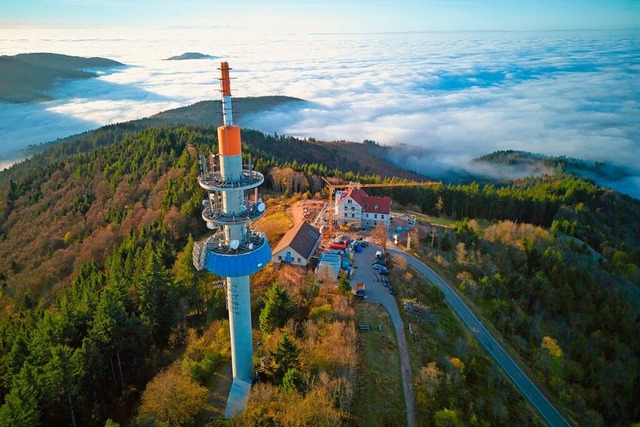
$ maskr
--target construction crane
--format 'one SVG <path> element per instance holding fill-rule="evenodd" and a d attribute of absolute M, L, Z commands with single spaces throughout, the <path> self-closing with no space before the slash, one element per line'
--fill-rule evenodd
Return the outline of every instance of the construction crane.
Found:
<path fill-rule="evenodd" d="M 364 184 L 353 182 L 346 184 L 332 184 L 324 177 L 322 177 L 326 184 L 329 190 L 328 215 L 328 221 L 327 234 L 332 237 L 333 233 L 333 216 L 334 212 L 333 199 L 333 194 L 335 189 L 354 188 L 398 187 L 402 187 L 404 186 L 409 187 L 430 186 L 441 185 L 442 183 L 438 181 L 396 181 L 396 177 L 394 177 L 387 183 L 373 184 Z"/>

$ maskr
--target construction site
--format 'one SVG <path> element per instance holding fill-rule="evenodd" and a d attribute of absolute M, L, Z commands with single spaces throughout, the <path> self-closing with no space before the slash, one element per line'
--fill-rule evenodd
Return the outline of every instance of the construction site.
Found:
<path fill-rule="evenodd" d="M 277 264 L 288 264 L 311 268 L 323 279 L 336 280 L 342 269 L 349 278 L 354 254 L 367 244 L 373 230 L 383 230 L 385 238 L 404 233 L 416 225 L 415 216 L 401 213 L 395 214 L 391 212 L 392 201 L 389 197 L 369 196 L 363 188 L 377 188 L 407 186 L 427 186 L 437 184 L 431 181 L 419 182 L 393 182 L 382 184 L 362 184 L 353 182 L 346 184 L 331 184 L 325 179 L 329 192 L 329 198 L 327 202 L 316 200 L 301 200 L 291 210 L 295 225 L 279 242 L 273 252 L 272 261 Z"/>

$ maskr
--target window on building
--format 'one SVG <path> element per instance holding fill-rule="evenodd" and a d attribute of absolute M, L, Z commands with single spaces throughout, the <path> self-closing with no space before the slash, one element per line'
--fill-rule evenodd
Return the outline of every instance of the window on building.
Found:
<path fill-rule="evenodd" d="M 352 214 L 352 218 L 355 218 L 355 214 Z"/>
<path fill-rule="evenodd" d="M 374 218 L 377 219 L 377 214 L 374 214 Z"/>
<path fill-rule="evenodd" d="M 351 201 L 353 200 L 349 199 L 348 198 L 347 203 L 351 204 L 353 202 Z"/>
<path fill-rule="evenodd" d="M 279 255 L 278 257 L 278 261 L 281 261 L 282 260 L 282 256 Z"/>
<path fill-rule="evenodd" d="M 377 221 L 375 221 L 373 222 L 374 226 L 377 226 Z"/>
<path fill-rule="evenodd" d="M 301 263 L 301 258 L 298 257 L 297 260 L 298 263 Z"/>

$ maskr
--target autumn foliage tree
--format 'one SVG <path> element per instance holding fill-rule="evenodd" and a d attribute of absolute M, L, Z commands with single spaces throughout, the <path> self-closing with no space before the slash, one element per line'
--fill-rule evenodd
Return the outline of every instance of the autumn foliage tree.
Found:
<path fill-rule="evenodd" d="M 170 427 L 191 425 L 197 413 L 206 406 L 208 390 L 194 382 L 176 366 L 172 366 L 159 373 L 147 386 L 143 394 L 137 420 L 140 425 L 147 426 L 163 426 Z"/>

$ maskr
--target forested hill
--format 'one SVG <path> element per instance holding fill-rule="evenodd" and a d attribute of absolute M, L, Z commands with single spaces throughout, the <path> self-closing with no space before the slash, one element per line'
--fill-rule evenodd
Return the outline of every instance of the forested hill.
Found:
<path fill-rule="evenodd" d="M 145 221 L 140 222 L 145 215 L 156 220 L 168 213 L 172 206 L 180 212 L 181 224 L 199 224 L 199 203 L 202 195 L 197 186 L 198 154 L 217 149 L 216 128 L 177 126 L 139 130 L 136 121 L 108 126 L 50 147 L 26 161 L 0 173 L 0 273 L 6 290 L 2 303 L 12 305 L 14 291 L 21 301 L 23 294 L 46 295 L 55 286 L 69 282 L 78 268 L 78 255 L 95 252 L 88 247 L 99 241 L 105 244 L 103 232 L 119 230 L 113 237 L 117 241 Z M 439 213 L 454 218 L 485 218 L 491 221 L 506 219 L 550 227 L 581 239 L 631 273 L 629 277 L 637 279 L 637 273 L 631 266 L 640 264 L 640 201 L 597 186 L 590 181 L 573 176 L 561 175 L 518 180 L 498 185 L 442 185 L 430 188 L 395 188 L 370 192 L 390 195 L 396 201 L 424 212 Z M 395 167 L 386 161 L 387 149 L 376 144 L 305 141 L 291 137 L 266 135 L 258 131 L 243 130 L 244 153 L 251 156 L 255 167 L 266 175 L 265 189 L 281 193 L 317 193 L 323 190 L 322 177 L 336 177 L 343 181 L 379 182 L 391 176 L 407 179 L 421 179 L 425 177 Z M 197 234 L 199 228 L 188 228 L 182 231 L 181 238 L 188 232 Z M 104 256 L 111 249 L 108 245 L 97 251 Z M 119 229 L 124 221 L 127 225 L 124 230 Z M 444 203 L 436 210 L 440 198 Z M 61 263 L 60 256 L 68 257 Z"/>
<path fill-rule="evenodd" d="M 27 162 L 0 173 L 0 344 L 0 425 L 69 425 L 72 413 L 81 425 L 103 425 L 108 417 L 117 414 L 118 421 L 127 423 L 146 383 L 168 362 L 171 346 L 180 340 L 189 314 L 205 315 L 221 308 L 209 287 L 214 278 L 196 279 L 191 267 L 189 235 L 199 238 L 206 230 L 201 215 L 203 192 L 197 184 L 199 154 L 218 149 L 215 127 L 168 126 L 141 130 L 133 123 L 109 126 L 51 147 Z M 496 223 L 501 220 L 531 223 L 581 238 L 607 258 L 600 267 L 611 284 L 638 282 L 640 259 L 640 202 L 577 177 L 562 174 L 493 185 L 439 185 L 427 188 L 378 189 L 398 203 L 417 211 L 459 219 L 464 217 L 484 219 Z M 297 193 L 306 198 L 323 191 L 322 176 L 344 181 L 381 182 L 390 175 L 413 179 L 420 176 L 395 168 L 385 161 L 387 150 L 374 144 L 324 143 L 243 130 L 244 153 L 251 156 L 256 168 L 265 174 L 264 198 Z M 637 347 L 602 334 L 596 335 L 609 349 L 622 348 L 634 355 Z M 637 331 L 638 316 L 632 313 L 627 332 Z M 548 298 L 559 295 L 551 285 L 540 289 Z M 565 325 L 586 321 L 578 311 Z M 601 287 L 601 292 L 610 292 L 615 303 L 617 286 Z M 630 383 L 637 384 L 637 366 L 632 366 Z M 611 388 L 599 383 L 588 387 L 595 392 Z M 591 305 L 597 313 L 600 300 L 592 297 Z M 576 382 L 589 382 L 574 370 Z M 544 256 L 555 259 L 557 254 L 550 252 Z M 619 360 L 608 354 L 603 360 Z M 510 250 L 504 260 L 517 253 Z"/>
<path fill-rule="evenodd" d="M 22 103 L 47 100 L 51 99 L 50 91 L 56 79 L 64 78 L 69 79 L 83 79 L 95 77 L 96 73 L 86 70 L 92 68 L 111 68 L 124 66 L 124 64 L 108 59 L 96 57 L 88 58 L 49 53 L 31 53 L 12 56 L 0 56 L 0 102 Z"/>
<path fill-rule="evenodd" d="M 608 164 L 604 162 L 597 162 L 563 156 L 549 156 L 541 154 L 524 151 L 514 150 L 501 150 L 479 157 L 474 161 L 492 163 L 502 165 L 513 165 L 517 166 L 526 165 L 532 165 L 543 166 L 547 168 L 559 169 L 562 171 L 573 168 L 589 170 L 595 172 L 599 169 L 602 169 Z M 624 172 L 624 168 L 618 168 L 617 172 L 610 178 L 619 178 Z M 608 175 L 611 172 L 603 172 Z"/>
<path fill-rule="evenodd" d="M 215 127 L 170 127 L 136 130 L 132 124 L 108 126 L 69 143 L 53 146 L 24 165 L 1 173 L 15 177 L 0 188 L 0 410 L 0 425 L 69 425 L 72 413 L 81 425 L 103 425 L 109 416 L 125 424 L 130 419 L 146 383 L 168 362 L 167 352 L 185 332 L 187 315 L 222 317 L 223 294 L 211 291 L 212 276 L 194 280 L 189 235 L 199 237 L 206 231 L 201 215 L 203 192 L 197 184 L 199 154 L 218 147 Z M 374 156 L 385 149 L 345 143 L 323 144 L 267 135 L 254 131 L 243 131 L 246 152 L 251 154 L 257 168 L 267 175 L 266 190 L 291 193 L 321 191 L 321 176 L 335 176 L 345 180 L 379 181 L 378 171 L 399 176 L 404 173 Z"/>
<path fill-rule="evenodd" d="M 188 106 L 161 112 L 139 122 L 152 125 L 169 124 L 206 125 L 218 126 L 222 124 L 222 109 L 220 101 L 202 101 Z M 299 98 L 284 96 L 261 96 L 259 97 L 242 97 L 234 98 L 234 122 L 241 126 L 244 117 L 248 115 L 260 112 L 265 112 L 276 108 L 307 102 Z"/>
<path fill-rule="evenodd" d="M 44 295 L 57 286 L 69 282 L 77 270 L 80 254 L 88 259 L 103 259 L 112 244 L 128 234 L 131 227 L 137 228 L 165 217 L 173 207 L 183 229 L 178 238 L 182 240 L 187 232 L 197 234 L 199 225 L 199 204 L 203 195 L 197 185 L 198 153 L 207 153 L 218 146 L 216 128 L 175 126 L 138 131 L 135 123 L 107 126 L 71 141 L 54 145 L 26 161 L 0 173 L 1 186 L 0 223 L 0 272 L 6 283 L 3 303 L 10 304 L 13 291 L 18 292 L 20 301 L 25 294 Z M 380 146 L 351 143 L 325 143 L 304 141 L 289 137 L 276 137 L 250 130 L 243 130 L 242 136 L 246 154 L 251 155 L 255 167 L 267 176 L 266 188 L 281 192 L 320 192 L 323 185 L 320 176 L 335 176 L 347 181 L 375 181 L 392 176 L 413 179 L 421 177 L 391 165 L 384 160 L 386 149 Z M 113 240 L 105 239 L 105 231 Z"/>
<path fill-rule="evenodd" d="M 616 181 L 635 176 L 631 171 L 624 167 L 604 162 L 591 161 L 563 156 L 548 156 L 529 152 L 513 150 L 502 150 L 482 156 L 474 161 L 477 162 L 483 162 L 520 168 L 526 167 L 528 170 L 537 171 L 538 173 L 553 172 L 565 172 L 574 173 L 589 178 L 606 180 L 607 181 Z"/>
<path fill-rule="evenodd" d="M 30 147 L 23 152 L 27 155 L 35 157 L 35 161 L 39 162 L 42 158 L 34 155 L 44 152 L 44 157 L 51 157 L 50 152 L 56 155 L 71 154 L 119 141 L 122 136 L 134 131 L 139 131 L 153 127 L 181 124 L 199 126 L 218 126 L 222 124 L 222 109 L 219 101 L 201 101 L 191 105 L 163 111 L 149 117 L 112 125 L 60 139 L 47 143 Z M 261 96 L 257 97 L 242 97 L 234 98 L 234 120 L 237 125 L 242 126 L 244 118 L 249 115 L 268 111 L 306 102 L 302 99 L 285 96 Z M 57 145 L 64 145 L 63 150 L 55 149 L 47 153 L 46 149 Z M 113 133 L 105 132 L 105 129 L 111 129 Z M 28 170 L 32 165 L 23 166 Z M 0 176 L 0 186 L 2 183 L 2 176 Z M 17 169 L 24 168 L 18 165 Z"/>

